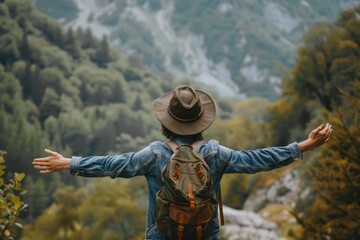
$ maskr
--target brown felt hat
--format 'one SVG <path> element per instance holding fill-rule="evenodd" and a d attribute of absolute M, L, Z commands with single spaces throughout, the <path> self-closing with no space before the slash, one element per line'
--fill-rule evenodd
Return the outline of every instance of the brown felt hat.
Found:
<path fill-rule="evenodd" d="M 214 101 L 208 94 L 200 90 L 196 90 L 189 86 L 185 85 L 177 87 L 174 91 L 167 92 L 156 100 L 154 105 L 155 109 L 155 115 L 162 125 L 174 133 L 180 135 L 191 135 L 199 133 L 205 130 L 212 124 L 215 119 L 216 113 Z"/>

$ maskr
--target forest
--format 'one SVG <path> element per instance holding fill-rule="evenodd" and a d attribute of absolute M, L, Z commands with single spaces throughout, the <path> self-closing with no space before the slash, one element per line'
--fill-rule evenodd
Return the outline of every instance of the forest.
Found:
<path fill-rule="evenodd" d="M 70 176 L 66 171 L 48 175 L 40 175 L 32 168 L 32 159 L 44 155 L 43 148 L 49 148 L 69 157 L 74 156 L 117 154 L 141 149 L 153 140 L 164 139 L 160 132 L 160 127 L 153 114 L 153 101 L 159 96 L 180 84 L 191 84 L 190 79 L 175 79 L 169 74 L 161 74 L 143 67 L 139 58 L 128 58 L 110 47 L 107 38 L 97 39 L 89 29 L 65 29 L 56 22 L 38 11 L 28 1 L 14 0 L 0 0 L 0 198 L 0 234 L 2 239 L 143 239 L 147 201 L 147 186 L 144 178 L 122 179 L 88 179 Z M 228 175 L 222 180 L 224 204 L 239 209 L 243 207 L 246 199 L 257 189 L 268 186 L 269 182 L 281 176 L 287 168 L 300 170 L 301 192 L 307 192 L 306 198 L 297 197 L 291 212 L 297 223 L 282 223 L 280 235 L 288 239 L 360 239 L 360 18 L 360 6 L 342 12 L 336 21 L 330 24 L 319 24 L 309 30 L 305 35 L 294 66 L 283 80 L 282 95 L 274 101 L 255 97 L 236 102 L 213 94 L 217 104 L 217 120 L 205 134 L 206 139 L 217 138 L 223 145 L 236 149 L 251 149 L 275 145 L 283 145 L 306 138 L 308 132 L 320 123 L 329 122 L 333 125 L 334 131 L 332 138 L 325 146 L 304 155 L 303 163 L 272 172 L 252 175 Z M 203 86 L 194 86 L 210 92 Z M 267 206 L 258 205 L 259 211 Z"/>

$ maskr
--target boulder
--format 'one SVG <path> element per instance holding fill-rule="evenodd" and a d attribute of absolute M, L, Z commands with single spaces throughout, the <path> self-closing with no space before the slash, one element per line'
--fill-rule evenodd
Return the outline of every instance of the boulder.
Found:
<path fill-rule="evenodd" d="M 278 240 L 280 239 L 277 234 L 277 225 L 274 223 L 266 220 L 259 215 L 251 211 L 245 210 L 237 210 L 223 205 L 224 219 L 225 217 L 225 224 L 222 228 L 222 232 L 225 239 L 232 240 L 239 240 L 237 239 L 246 240 Z"/>

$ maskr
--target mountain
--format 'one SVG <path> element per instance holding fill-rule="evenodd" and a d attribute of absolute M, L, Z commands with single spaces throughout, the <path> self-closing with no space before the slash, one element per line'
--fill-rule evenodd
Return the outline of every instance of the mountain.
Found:
<path fill-rule="evenodd" d="M 350 8 L 360 3 L 360 0 L 336 0 L 326 1 L 310 0 L 293 1 L 277 0 L 235 1 L 201 0 L 197 1 L 187 0 L 76 0 L 33 0 L 35 6 L 41 11 L 56 19 L 69 28 L 90 28 L 97 38 L 107 35 L 113 46 L 133 59 L 134 64 L 143 64 L 158 71 L 170 73 L 177 79 L 187 78 L 196 82 L 210 85 L 226 96 L 240 98 L 255 96 L 261 96 L 271 100 L 275 99 L 281 91 L 280 85 L 283 78 L 287 77 L 288 69 L 292 67 L 296 58 L 296 51 L 302 39 L 304 33 L 318 22 L 331 22 L 335 20 L 341 10 Z"/>

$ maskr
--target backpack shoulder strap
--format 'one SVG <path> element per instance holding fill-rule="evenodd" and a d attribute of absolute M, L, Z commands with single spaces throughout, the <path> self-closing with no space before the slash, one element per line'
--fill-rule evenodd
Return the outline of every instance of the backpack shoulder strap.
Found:
<path fill-rule="evenodd" d="M 205 141 L 201 141 L 203 140 L 199 141 L 196 141 L 190 145 L 192 146 L 194 152 L 197 153 L 198 153 L 201 146 L 201 145 L 205 143 Z"/>
<path fill-rule="evenodd" d="M 174 141 L 170 140 L 169 140 L 164 143 L 170 148 L 172 152 L 175 152 L 178 146 Z"/>

